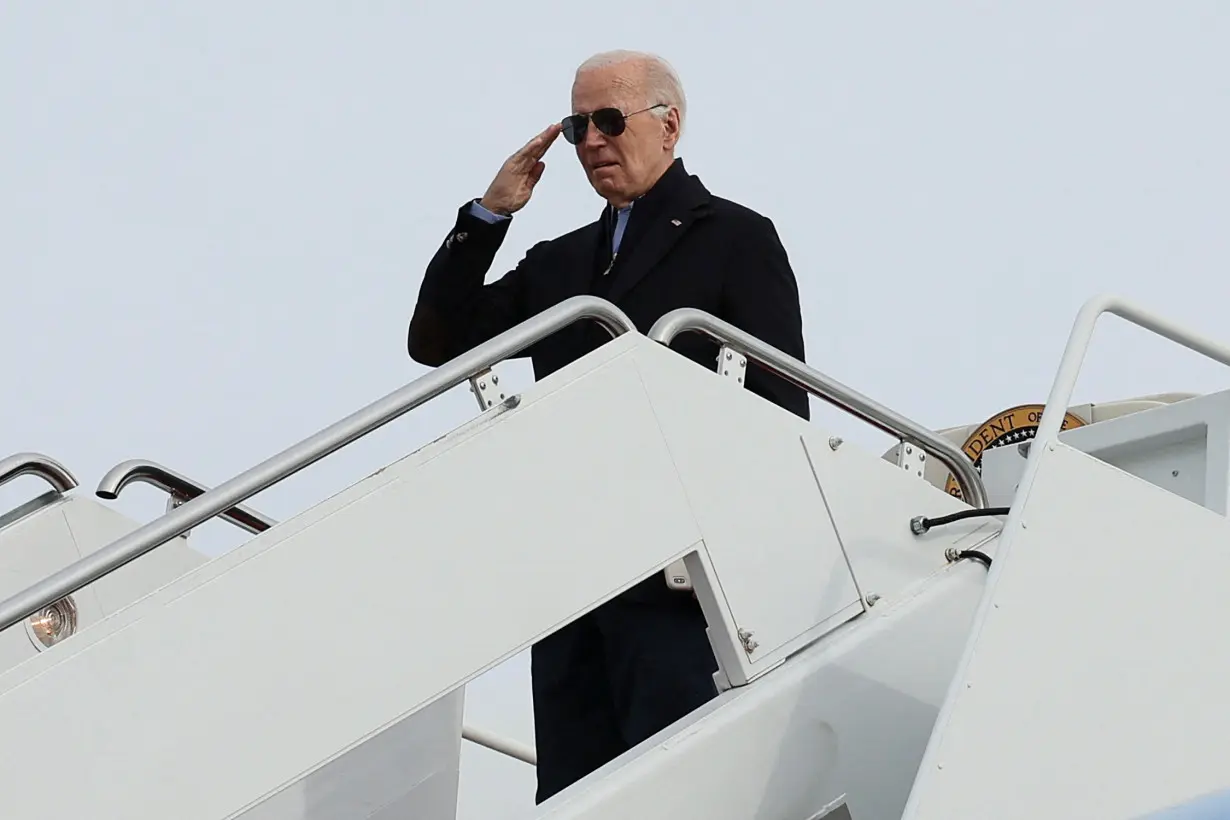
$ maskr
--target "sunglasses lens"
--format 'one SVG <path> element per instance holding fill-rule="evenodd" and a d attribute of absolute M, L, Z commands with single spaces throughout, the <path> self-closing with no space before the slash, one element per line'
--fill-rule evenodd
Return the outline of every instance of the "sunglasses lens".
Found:
<path fill-rule="evenodd" d="M 594 124 L 604 135 L 616 137 L 622 134 L 625 128 L 625 118 L 620 110 L 613 108 L 605 108 L 594 112 L 591 117 Z"/>
<path fill-rule="evenodd" d="M 562 133 L 568 143 L 575 145 L 578 144 L 584 137 L 587 125 L 588 119 L 585 115 L 570 115 L 562 120 Z"/>

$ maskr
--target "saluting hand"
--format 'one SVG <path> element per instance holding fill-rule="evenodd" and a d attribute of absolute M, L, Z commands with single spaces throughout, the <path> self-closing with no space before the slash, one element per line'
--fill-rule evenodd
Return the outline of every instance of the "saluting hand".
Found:
<path fill-rule="evenodd" d="M 562 131 L 561 124 L 553 124 L 535 137 L 506 160 L 480 201 L 481 205 L 493 213 L 509 215 L 523 208 L 530 198 L 532 191 L 545 170 L 545 163 L 540 159 Z"/>

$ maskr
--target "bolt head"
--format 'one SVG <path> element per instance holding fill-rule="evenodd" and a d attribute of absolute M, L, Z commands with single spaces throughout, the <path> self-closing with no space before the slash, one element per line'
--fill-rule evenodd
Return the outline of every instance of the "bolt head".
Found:
<path fill-rule="evenodd" d="M 843 444 L 842 438 L 835 436 L 829 438 L 828 443 L 831 449 L 835 451 Z"/>

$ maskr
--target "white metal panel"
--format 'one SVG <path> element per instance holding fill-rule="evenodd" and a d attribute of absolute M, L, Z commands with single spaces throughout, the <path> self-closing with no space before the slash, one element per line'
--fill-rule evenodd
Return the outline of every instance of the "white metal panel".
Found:
<path fill-rule="evenodd" d="M 5 738 L 0 790 L 14 815 L 88 816 L 95 820 L 152 816 L 215 820 L 290 782 L 355 742 L 485 670 L 605 597 L 661 568 L 694 545 L 699 535 L 632 361 L 616 359 L 554 391 L 546 382 L 516 410 L 402 473 L 395 464 L 309 513 L 267 532 L 133 605 L 67 644 L 0 679 L 0 737 Z M 490 539 L 491 520 L 500 521 L 500 540 Z"/>
<path fill-rule="evenodd" d="M 181 537 L 175 539 L 137 561 L 132 562 L 88 586 L 96 594 L 103 613 L 111 614 L 206 562 L 210 559 L 192 547 L 187 539 Z M 137 522 L 93 499 L 73 496 L 61 509 L 81 556 L 94 552 L 135 529 Z"/>
<path fill-rule="evenodd" d="M 135 522 L 89 498 L 69 496 L 44 506 L 0 528 L 0 598 L 15 594 L 137 527 Z M 135 562 L 71 595 L 77 607 L 77 635 L 113 612 L 206 562 L 206 557 L 186 546 L 183 539 L 174 539 L 148 561 Z M 16 627 L 0 632 L 0 672 L 46 650 L 35 645 L 24 628 Z"/>
<path fill-rule="evenodd" d="M 981 471 L 990 506 L 1010 507 L 1016 495 L 1027 461 L 1027 451 L 1022 451 L 1019 446 L 1004 446 L 989 449 L 983 453 Z"/>
<path fill-rule="evenodd" d="M 1058 436 L 1060 441 L 1189 500 L 1220 512 L 1225 512 L 1227 479 L 1230 473 L 1230 394 L 1221 393 L 1172 404 L 1142 401 L 1122 403 L 1136 406 L 1135 412 L 1110 414 L 1095 424 L 1063 431 Z M 1011 506 L 1025 471 L 1027 452 L 1016 446 L 1005 446 L 986 450 L 983 455 L 982 474 L 990 503 L 997 506 Z"/>
<path fill-rule="evenodd" d="M 1061 440 L 1067 444 L 1215 512 L 1226 514 L 1230 482 L 1230 391 L 1224 391 L 1118 418 L 1062 434 Z"/>
<path fill-rule="evenodd" d="M 69 501 L 65 499 L 42 508 L 0 529 L 0 595 L 7 596 L 17 593 L 28 586 L 78 559 L 80 555 L 62 510 Z"/>
<path fill-rule="evenodd" d="M 649 344 L 638 346 L 635 359 L 702 536 L 706 554 L 699 559 L 712 567 L 733 623 L 730 634 L 743 629 L 756 644 L 754 651 L 732 653 L 750 668 L 741 675 L 723 663 L 735 686 L 783 659 L 789 653 L 863 611 L 859 593 L 810 465 L 808 453 L 800 437 L 811 429 L 807 422 L 739 386 L 734 379 L 721 378 L 662 346 Z M 722 614 L 707 607 L 710 622 Z"/>
<path fill-rule="evenodd" d="M 1230 621 L 1230 521 L 1059 442 L 1037 456 L 1037 476 L 1005 530 L 972 637 L 929 747 L 905 816 L 911 820 L 993 817 L 999 819 L 1136 817 L 1230 785 L 1230 703 L 1225 694 L 1230 658 L 1223 650 L 1222 625 Z"/>
<path fill-rule="evenodd" d="M 456 815 L 464 689 L 459 689 L 377 733 L 236 816 L 235 820 L 336 820 L 340 818 L 368 820 L 455 820 Z"/>
<path fill-rule="evenodd" d="M 718 701 L 686 718 L 676 732 L 664 732 L 545 803 L 536 818 L 602 820 L 702 818 L 714 820 L 807 820 L 842 796 L 856 820 L 898 820 L 939 708 L 957 663 L 985 582 L 986 571 L 975 562 L 964 562 L 933 578 L 915 594 L 893 606 L 878 607 L 817 641 L 750 685 L 724 693 Z"/>
<path fill-rule="evenodd" d="M 63 512 L 69 500 L 62 499 L 28 514 L 0 529 L 0 599 L 14 594 L 78 559 L 80 554 Z M 41 646 L 36 646 L 23 623 L 0 633 L 0 672 L 40 654 Z M 78 630 L 82 630 L 103 616 L 95 591 L 87 586 L 72 596 L 77 608 Z"/>
<path fill-rule="evenodd" d="M 827 506 L 864 596 L 873 596 L 887 604 L 904 595 L 924 578 L 947 567 L 946 548 L 955 547 L 969 548 L 993 536 L 1002 527 L 998 519 L 973 518 L 938 527 L 918 537 L 911 532 L 910 520 L 919 515 L 934 517 L 968 509 L 968 505 L 928 483 L 911 476 L 889 462 L 871 456 L 854 445 L 843 444 L 835 450 L 826 444 L 822 434 L 807 437 Z"/>

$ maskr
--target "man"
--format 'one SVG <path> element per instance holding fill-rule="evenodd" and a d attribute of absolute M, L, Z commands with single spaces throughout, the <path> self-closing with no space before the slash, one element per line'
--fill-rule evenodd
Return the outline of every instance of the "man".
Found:
<path fill-rule="evenodd" d="M 802 361 L 804 350 L 797 283 L 772 221 L 736 203 L 714 196 L 674 156 L 686 109 L 682 86 L 670 65 L 654 55 L 621 51 L 597 55 L 578 67 L 572 88 L 571 115 L 537 135 L 505 162 L 482 197 L 461 206 L 451 231 L 428 265 L 409 330 L 408 349 L 413 360 L 435 367 L 570 296 L 592 294 L 615 302 L 644 333 L 666 312 L 692 306 L 718 316 Z M 539 803 L 716 696 L 712 675 L 717 667 L 694 596 L 670 590 L 660 572 L 539 642 L 531 650 Z M 607 203 L 597 220 L 556 239 L 534 244 L 514 270 L 489 285 L 483 281 L 517 211 L 526 205 L 545 168 L 542 158 L 561 132 L 574 149 L 592 187 Z M 597 326 L 577 325 L 535 344 L 527 351 L 539 380 L 596 348 L 610 338 Z M 748 368 L 746 388 L 806 419 L 809 401 L 802 390 L 753 366 Z M 671 348 L 713 370 L 719 346 L 697 334 L 682 334 Z"/>

